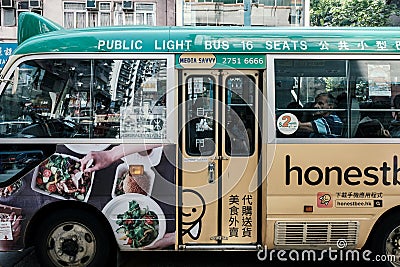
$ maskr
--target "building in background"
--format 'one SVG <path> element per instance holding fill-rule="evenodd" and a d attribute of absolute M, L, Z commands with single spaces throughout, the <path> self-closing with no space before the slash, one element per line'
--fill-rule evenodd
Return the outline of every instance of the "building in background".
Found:
<path fill-rule="evenodd" d="M 177 0 L 176 4 L 177 16 L 177 25 L 208 26 L 241 26 L 245 25 L 258 26 L 308 26 L 309 10 L 309 0 Z M 246 16 L 248 17 L 246 22 Z"/>
<path fill-rule="evenodd" d="M 117 25 L 140 25 L 163 26 L 170 26 L 175 25 L 175 0 L 129 0 L 127 1 L 71 0 L 0 0 L 0 45 L 1 51 L 6 50 L 8 55 L 12 51 L 16 43 L 18 15 L 23 12 L 34 12 L 42 15 L 61 25 L 66 28 L 78 28 Z M 5 61 L 5 51 L 0 54 L 0 68 L 3 66 L 1 63 Z"/>

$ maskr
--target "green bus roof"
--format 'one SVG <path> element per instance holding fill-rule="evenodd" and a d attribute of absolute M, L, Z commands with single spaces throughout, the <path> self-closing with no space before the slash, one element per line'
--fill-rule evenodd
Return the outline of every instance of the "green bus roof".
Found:
<path fill-rule="evenodd" d="M 19 19 L 18 37 L 19 45 L 14 54 L 46 53 L 61 52 L 71 53 L 100 52 L 136 53 L 140 52 L 151 53 L 269 53 L 373 53 L 377 54 L 392 53 L 400 53 L 400 29 L 395 27 L 389 28 L 292 28 L 266 27 L 155 27 L 127 26 L 103 27 L 79 29 L 65 29 L 43 17 L 31 12 L 22 13 Z"/>

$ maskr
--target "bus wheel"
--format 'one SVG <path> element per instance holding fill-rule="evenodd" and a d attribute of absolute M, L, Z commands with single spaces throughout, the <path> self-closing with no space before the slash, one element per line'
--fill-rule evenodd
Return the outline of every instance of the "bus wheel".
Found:
<path fill-rule="evenodd" d="M 400 219 L 395 217 L 390 217 L 382 222 L 371 238 L 369 247 L 373 253 L 373 257 L 369 258 L 380 266 L 400 267 Z"/>
<path fill-rule="evenodd" d="M 117 253 L 115 243 L 105 229 L 106 229 L 93 214 L 80 210 L 67 210 L 63 209 L 58 212 L 50 214 L 40 224 L 36 232 L 35 241 L 35 248 L 38 259 L 43 266 L 55 266 L 59 267 L 70 266 L 111 266 L 116 265 L 116 258 Z"/>

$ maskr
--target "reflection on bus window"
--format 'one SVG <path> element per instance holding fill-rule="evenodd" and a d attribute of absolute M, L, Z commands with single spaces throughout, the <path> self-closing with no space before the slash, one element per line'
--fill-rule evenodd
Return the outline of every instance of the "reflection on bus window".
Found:
<path fill-rule="evenodd" d="M 25 149 L 27 150 L 13 150 L 9 151 L 9 150 L 0 152 L 0 183 L 8 180 L 14 176 L 18 173 L 24 170 L 30 170 L 44 159 L 44 155 L 43 151 L 39 150 L 31 150 Z"/>
<path fill-rule="evenodd" d="M 276 83 L 275 87 L 276 115 L 277 119 L 284 113 L 291 113 L 298 119 L 300 127 L 304 122 L 315 120 L 315 115 L 318 111 L 314 98 L 321 93 L 330 93 L 335 99 L 335 107 L 330 111 L 339 117 L 343 124 L 343 128 L 340 136 L 347 138 L 377 138 L 400 137 L 400 123 L 397 115 L 400 110 L 400 97 L 396 97 L 400 92 L 397 74 L 400 70 L 400 61 L 356 60 L 275 60 Z M 285 138 L 292 137 L 308 137 L 312 136 L 301 131 L 287 132 L 280 130 L 278 125 L 277 137 Z"/>
<path fill-rule="evenodd" d="M 225 125 L 226 129 L 225 139 L 226 141 L 226 153 L 231 156 L 248 156 L 254 153 L 254 149 L 255 139 L 254 135 L 255 129 L 254 103 L 255 99 L 255 82 L 251 76 L 239 75 L 241 76 L 230 76 L 226 81 L 225 99 L 227 104 Z"/>
<path fill-rule="evenodd" d="M 18 85 L 15 93 L 10 83 L 0 98 L 0 137 L 45 137 L 80 138 L 103 138 L 162 139 L 166 138 L 166 60 L 125 60 L 48 59 L 29 61 L 19 66 Z"/>
<path fill-rule="evenodd" d="M 215 148 L 215 139 L 214 110 L 215 82 L 211 76 L 189 76 L 186 81 L 186 96 L 187 110 L 186 114 L 187 118 L 186 135 L 187 138 L 186 143 L 186 151 L 189 155 L 196 156 L 208 156 L 214 154 Z"/>

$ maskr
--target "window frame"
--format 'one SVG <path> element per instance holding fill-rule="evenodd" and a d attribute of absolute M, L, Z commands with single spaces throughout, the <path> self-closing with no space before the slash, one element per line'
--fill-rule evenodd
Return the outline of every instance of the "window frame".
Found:
<path fill-rule="evenodd" d="M 86 4 L 87 3 L 83 1 L 81 2 L 69 2 L 65 1 L 67 2 L 63 2 L 63 8 L 62 13 L 63 11 L 63 27 L 69 29 L 78 28 L 77 25 L 78 25 L 78 21 L 77 16 L 78 18 L 78 13 L 85 13 L 85 19 L 84 24 L 85 22 L 85 28 L 88 24 L 88 20 L 89 20 L 87 9 L 85 8 Z M 73 20 L 72 27 L 67 27 L 65 17 L 66 13 L 72 13 L 73 15 Z M 67 3 L 68 4 L 73 4 L 78 6 L 79 4 L 83 6 L 83 8 L 81 9 L 70 9 L 66 8 Z"/>
<path fill-rule="evenodd" d="M 332 143 L 400 143 L 400 138 L 363 138 L 349 137 L 327 138 L 281 138 L 276 136 L 276 126 L 275 111 L 276 107 L 275 98 L 275 83 L 276 79 L 275 74 L 275 60 L 281 59 L 288 60 L 358 60 L 362 61 L 373 60 L 379 60 L 383 64 L 387 61 L 400 61 L 400 55 L 393 55 L 388 54 L 384 55 L 348 55 L 337 53 L 333 54 L 301 54 L 267 54 L 267 77 L 266 88 L 273 88 L 266 91 L 267 107 L 264 107 L 268 114 L 266 126 L 264 130 L 267 137 L 267 142 L 271 144 L 298 144 L 321 143 L 325 144 Z"/>
<path fill-rule="evenodd" d="M 134 2 L 134 23 L 135 25 L 139 25 L 156 26 L 156 3 L 148 2 Z M 147 5 L 152 6 L 152 10 L 138 10 L 138 6 L 140 5 Z M 138 15 L 141 15 L 142 13 L 145 24 L 138 24 Z M 148 22 L 148 15 L 152 15 L 152 19 L 151 17 L 152 22 L 150 25 Z"/>

